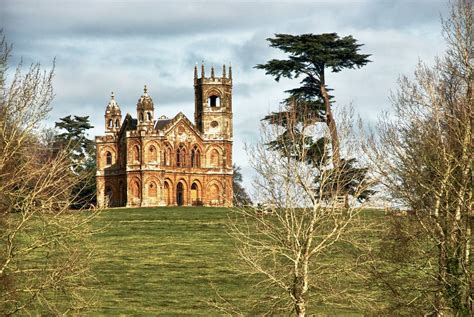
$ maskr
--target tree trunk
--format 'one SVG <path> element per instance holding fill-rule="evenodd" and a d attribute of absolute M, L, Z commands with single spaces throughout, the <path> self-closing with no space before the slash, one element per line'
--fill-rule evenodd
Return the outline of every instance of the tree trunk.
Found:
<path fill-rule="evenodd" d="M 438 269 L 437 284 L 438 284 L 436 292 L 435 305 L 435 316 L 440 317 L 445 316 L 446 304 L 445 291 L 446 293 L 446 277 L 447 279 L 446 268 L 447 263 L 446 254 L 446 248 L 445 241 L 441 241 L 438 245 Z"/>
<path fill-rule="evenodd" d="M 306 304 L 305 297 L 304 297 L 307 290 L 306 277 L 299 276 L 295 276 L 294 279 L 293 284 L 292 297 L 294 304 L 295 312 L 296 316 L 300 317 L 304 317 L 306 313 Z"/>
<path fill-rule="evenodd" d="M 295 308 L 295 312 L 298 317 L 303 317 L 306 313 L 306 302 L 305 297 L 308 290 L 308 280 L 309 270 L 308 272 L 309 264 L 309 247 L 311 244 L 312 237 L 308 237 L 308 239 L 305 243 L 302 257 L 298 263 L 295 268 L 295 275 L 293 283 L 293 295 Z"/>
<path fill-rule="evenodd" d="M 300 317 L 304 317 L 306 312 L 306 304 L 303 298 L 299 298 L 295 303 L 295 311 L 297 316 Z"/>
<path fill-rule="evenodd" d="M 320 88 L 323 97 L 326 109 L 326 122 L 330 132 L 332 147 L 332 152 L 333 158 L 332 156 L 333 163 L 335 168 L 339 167 L 340 159 L 340 150 L 338 134 L 336 124 L 334 117 L 332 113 L 331 106 L 328 93 L 326 89 L 323 80 Z"/>

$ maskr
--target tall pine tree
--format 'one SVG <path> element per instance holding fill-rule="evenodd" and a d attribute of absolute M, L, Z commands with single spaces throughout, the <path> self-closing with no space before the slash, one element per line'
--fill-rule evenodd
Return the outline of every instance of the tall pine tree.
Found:
<path fill-rule="evenodd" d="M 300 35 L 276 34 L 274 38 L 268 38 L 271 47 L 278 48 L 288 55 L 288 59 L 273 59 L 264 64 L 260 64 L 254 67 L 264 70 L 278 81 L 283 77 L 291 79 L 301 78 L 300 86 L 286 91 L 290 95 L 283 102 L 284 107 L 283 111 L 273 113 L 263 118 L 264 121 L 281 126 L 284 130 L 278 138 L 269 144 L 270 148 L 281 151 L 283 146 L 287 151 L 282 155 L 289 157 L 300 151 L 291 151 L 292 147 L 305 147 L 309 163 L 329 159 L 326 148 L 329 142 L 324 138 L 314 139 L 310 136 L 305 136 L 304 131 L 310 126 L 320 123 L 326 124 L 329 130 L 331 149 L 332 167 L 339 170 L 335 175 L 346 175 L 335 180 L 335 185 L 345 188 L 346 194 L 351 195 L 353 184 L 363 180 L 366 169 L 358 169 L 355 165 L 356 161 L 352 158 L 341 158 L 338 132 L 332 109 L 333 96 L 328 93 L 332 90 L 327 85 L 325 73 L 326 69 L 336 73 L 344 69 L 360 68 L 370 62 L 368 54 L 359 54 L 361 45 L 351 36 L 340 37 L 335 33 L 326 33 L 324 34 L 304 34 Z M 356 198 L 365 199 L 373 192 L 367 191 Z M 301 144 L 288 144 L 296 139 L 301 140 Z M 295 138 L 295 134 L 302 137 Z M 286 136 L 293 135 L 292 139 Z"/>
<path fill-rule="evenodd" d="M 56 146 L 61 148 L 68 147 L 71 149 L 70 156 L 73 172 L 82 175 L 81 182 L 76 185 L 71 194 L 73 198 L 72 208 L 83 208 L 95 203 L 96 197 L 95 173 L 96 169 L 95 156 L 95 145 L 93 141 L 87 138 L 86 134 L 89 129 L 93 128 L 89 120 L 89 116 L 73 116 L 69 115 L 60 119 L 60 121 L 55 123 L 56 128 L 66 131 L 56 136 Z"/>

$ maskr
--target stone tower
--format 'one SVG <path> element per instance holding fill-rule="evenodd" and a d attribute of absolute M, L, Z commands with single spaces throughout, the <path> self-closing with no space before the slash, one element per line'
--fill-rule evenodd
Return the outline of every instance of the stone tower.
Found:
<path fill-rule="evenodd" d="M 201 67 L 201 76 L 199 79 L 197 66 L 195 66 L 194 73 L 195 105 L 195 125 L 208 139 L 232 140 L 232 69 L 230 66 L 228 76 L 226 74 L 226 68 L 223 64 L 222 73 L 222 77 L 216 77 L 214 68 L 212 65 L 210 77 L 205 76 L 204 64 Z"/>
<path fill-rule="evenodd" d="M 111 133 L 117 133 L 120 129 L 122 121 L 121 111 L 119 106 L 115 100 L 115 97 L 113 91 L 111 94 L 111 99 L 108 104 L 106 108 L 105 115 L 105 123 L 106 133 L 110 134 Z"/>
<path fill-rule="evenodd" d="M 138 101 L 137 106 L 137 114 L 138 124 L 139 130 L 145 129 L 152 132 L 154 125 L 154 106 L 153 102 L 151 98 L 148 94 L 146 84 L 144 87 L 144 93 Z"/>

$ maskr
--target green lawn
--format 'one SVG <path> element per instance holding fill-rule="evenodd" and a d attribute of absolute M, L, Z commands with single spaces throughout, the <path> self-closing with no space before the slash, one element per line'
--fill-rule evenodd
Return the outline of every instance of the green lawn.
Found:
<path fill-rule="evenodd" d="M 214 315 L 219 314 L 206 303 L 217 296 L 213 284 L 223 296 L 228 297 L 238 304 L 243 303 L 252 287 L 249 280 L 237 272 L 234 265 L 237 260 L 233 246 L 226 232 L 226 224 L 229 210 L 222 208 L 181 208 L 163 207 L 162 208 L 116 209 L 102 212 L 94 222 L 97 227 L 107 226 L 106 231 L 95 236 L 95 250 L 96 258 L 93 264 L 93 269 L 98 279 L 99 305 L 92 315 L 143 315 Z"/>
<path fill-rule="evenodd" d="M 102 211 L 94 221 L 96 228 L 106 228 L 94 237 L 95 256 L 92 267 L 97 279 L 98 306 L 87 315 L 111 316 L 130 315 L 136 316 L 221 315 L 207 303 L 216 297 L 216 290 L 224 297 L 241 308 L 247 306 L 249 299 L 256 298 L 252 293 L 259 291 L 255 281 L 238 272 L 239 260 L 231 239 L 227 233 L 226 225 L 231 210 L 223 208 L 173 207 L 162 207 L 158 208 L 118 209 Z M 318 311 L 326 311 L 325 316 L 362 316 L 360 314 L 343 311 L 326 310 L 319 305 Z M 333 260 L 345 255 L 330 255 Z M 246 315 L 252 315 L 247 310 Z"/>

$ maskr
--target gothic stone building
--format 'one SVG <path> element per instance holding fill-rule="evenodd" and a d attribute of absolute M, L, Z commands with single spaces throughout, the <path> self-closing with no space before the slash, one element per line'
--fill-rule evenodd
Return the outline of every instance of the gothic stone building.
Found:
<path fill-rule="evenodd" d="M 137 119 L 127 114 L 122 122 L 121 110 L 113 95 L 106 109 L 105 116 L 106 136 L 96 136 L 97 156 L 97 198 L 100 206 L 170 206 L 177 205 L 232 206 L 232 182 L 232 68 L 227 77 L 224 65 L 222 77 L 215 77 L 213 67 L 210 77 L 206 77 L 202 65 L 200 79 L 196 66 L 194 70 L 195 108 L 194 124 L 181 112 L 171 119 L 162 116 L 155 120 L 155 108 L 152 99 L 148 94 L 145 85 L 144 94 L 139 98 L 136 109 Z"/>

